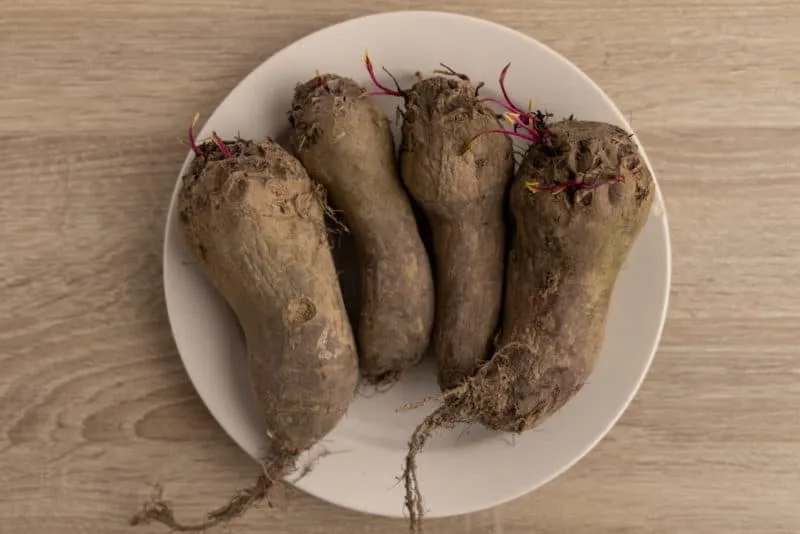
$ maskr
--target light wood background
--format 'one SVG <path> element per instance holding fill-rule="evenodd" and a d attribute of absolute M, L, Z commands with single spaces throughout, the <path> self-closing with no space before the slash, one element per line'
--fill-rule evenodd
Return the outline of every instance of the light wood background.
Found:
<path fill-rule="evenodd" d="M 196 109 L 206 115 L 245 74 L 276 50 L 325 25 L 374 11 L 415 8 L 446 9 L 481 16 L 527 32 L 565 54 L 599 82 L 630 117 L 656 167 L 667 202 L 674 246 L 674 283 L 668 323 L 658 357 L 639 396 L 609 436 L 572 470 L 536 493 L 486 513 L 428 522 L 429 534 L 800 533 L 800 105 L 800 4 L 791 0 L 561 0 L 441 1 L 269 0 L 73 0 L 0 0 L 0 534 L 108 534 L 165 532 L 157 526 L 132 529 L 125 522 L 149 493 L 149 483 L 160 479 L 187 519 L 196 518 L 252 479 L 255 467 L 211 418 L 189 384 L 172 342 L 162 300 L 160 248 L 167 201 L 186 150 L 176 143 Z M 258 510 L 228 528 L 229 533 L 307 534 L 389 534 L 406 532 L 404 521 L 361 516 L 297 493 L 278 512 Z"/>

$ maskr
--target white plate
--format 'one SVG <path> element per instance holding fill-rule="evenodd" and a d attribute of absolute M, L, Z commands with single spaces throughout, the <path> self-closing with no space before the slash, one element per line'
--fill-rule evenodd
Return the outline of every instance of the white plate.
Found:
<path fill-rule="evenodd" d="M 361 59 L 366 47 L 376 65 L 385 65 L 408 87 L 416 71 L 430 73 L 441 61 L 487 84 L 485 95 L 498 92 L 497 77 L 505 62 L 513 63 L 507 81 L 512 97 L 522 104 L 535 95 L 536 105 L 561 117 L 573 114 L 578 118 L 611 122 L 631 130 L 624 117 L 603 92 L 573 64 L 532 38 L 495 24 L 458 15 L 427 12 L 399 12 L 358 18 L 317 32 L 275 54 L 244 79 L 217 108 L 199 135 L 206 136 L 214 129 L 225 138 L 238 134 L 248 138 L 279 136 L 287 130 L 287 113 L 295 84 L 313 77 L 315 70 L 332 72 L 369 82 Z M 670 284 L 670 249 L 667 222 L 659 192 L 650 218 L 629 257 L 614 291 L 605 343 L 593 376 L 577 396 L 541 427 L 514 438 L 475 427 L 439 432 L 419 457 L 419 479 L 429 517 L 456 515 L 483 509 L 514 499 L 553 479 L 580 459 L 608 432 L 635 395 L 653 358 L 664 322 Z M 218 422 L 245 451 L 257 458 L 267 441 L 249 392 L 244 342 L 235 320 L 225 303 L 192 264 L 178 232 L 173 195 L 165 235 L 164 280 L 168 313 L 177 347 L 194 386 Z M 434 401 L 418 409 L 398 413 L 396 408 L 438 393 L 432 364 L 423 364 L 387 393 L 357 397 L 344 420 L 323 440 L 324 447 L 331 452 L 297 485 L 312 495 L 344 507 L 369 513 L 396 517 L 403 516 L 404 490 L 397 483 L 410 434 L 418 422 L 438 404 Z M 387 113 L 394 117 L 398 99 L 381 97 Z"/>

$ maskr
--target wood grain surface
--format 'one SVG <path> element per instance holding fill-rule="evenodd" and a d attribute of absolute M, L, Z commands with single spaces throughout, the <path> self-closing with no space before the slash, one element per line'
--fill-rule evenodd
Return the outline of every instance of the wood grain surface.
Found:
<path fill-rule="evenodd" d="M 443 9 L 481 16 L 524 31 L 565 54 L 595 79 L 625 111 L 648 149 L 666 197 L 674 248 L 674 283 L 668 323 L 655 364 L 634 404 L 600 445 L 568 473 L 533 494 L 488 512 L 428 523 L 428 534 L 800 533 L 800 145 L 800 6 L 794 0 L 563 0 L 441 1 L 269 0 L 73 0 L 0 0 L 0 485 L 0 534 L 108 534 L 165 532 L 156 525 L 134 529 L 125 524 L 158 479 L 187 519 L 197 517 L 252 480 L 255 466 L 212 419 L 190 385 L 173 346 L 162 298 L 160 248 L 168 198 L 186 150 L 175 141 L 196 109 L 205 116 L 244 75 L 271 54 L 314 29 L 369 12 L 412 8 Z M 405 521 L 362 516 L 293 491 L 279 510 L 260 509 L 221 532 L 279 534 L 393 534 L 407 531 Z"/>

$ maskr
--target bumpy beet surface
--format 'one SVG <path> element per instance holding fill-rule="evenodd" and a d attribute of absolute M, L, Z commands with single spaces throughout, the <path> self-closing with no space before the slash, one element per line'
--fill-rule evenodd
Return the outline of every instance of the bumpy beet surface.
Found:
<path fill-rule="evenodd" d="M 381 382 L 394 379 L 405 369 L 419 361 L 429 345 L 434 313 L 434 293 L 430 263 L 419 233 L 410 202 L 399 179 L 390 124 L 379 105 L 353 80 L 329 74 L 317 77 L 297 87 L 290 114 L 292 147 L 312 177 L 327 188 L 332 205 L 341 212 L 357 246 L 360 268 L 362 304 L 357 334 L 362 377 L 371 382 Z"/>
<path fill-rule="evenodd" d="M 357 356 L 352 331 L 348 321 L 324 225 L 325 204 L 319 186 L 313 183 L 299 161 L 275 144 L 239 141 L 226 145 L 231 155 L 225 157 L 214 144 L 204 144 L 184 179 L 178 198 L 180 227 L 189 250 L 203 272 L 229 304 L 241 324 L 247 343 L 250 379 L 257 402 L 269 432 L 271 451 L 263 463 L 264 473 L 253 487 L 236 495 L 228 505 L 211 513 L 206 521 L 195 525 L 180 525 L 174 518 L 171 510 L 161 499 L 150 503 L 132 521 L 137 524 L 157 519 L 178 532 L 202 530 L 240 515 L 255 502 L 265 497 L 271 485 L 291 472 L 299 454 L 325 436 L 343 417 L 354 395 L 358 377 Z"/>
<path fill-rule="evenodd" d="M 655 189 L 652 177 L 633 140 L 622 129 L 605 123 L 573 121 L 558 122 L 552 126 L 554 148 L 531 146 L 510 189 L 510 205 L 513 218 L 512 243 L 508 260 L 505 299 L 498 349 L 494 356 L 461 386 L 446 393 L 443 405 L 423 422 L 412 437 L 405 475 L 411 519 L 417 523 L 423 511 L 416 479 L 415 456 L 435 428 L 457 422 L 480 422 L 493 429 L 518 433 L 533 428 L 562 407 L 583 386 L 590 375 L 602 345 L 610 299 L 618 274 L 649 213 Z"/>
<path fill-rule="evenodd" d="M 497 327 L 502 299 L 506 234 L 503 213 L 504 200 L 513 169 L 512 143 L 506 136 L 494 134 L 478 135 L 500 127 L 496 114 L 478 99 L 475 86 L 467 81 L 442 77 L 433 77 L 418 82 L 405 93 L 406 106 L 401 154 L 401 171 L 404 183 L 424 212 L 432 231 L 435 269 L 436 305 L 433 339 L 433 349 L 439 365 L 439 382 L 444 390 L 458 385 L 488 357 L 493 336 Z"/>

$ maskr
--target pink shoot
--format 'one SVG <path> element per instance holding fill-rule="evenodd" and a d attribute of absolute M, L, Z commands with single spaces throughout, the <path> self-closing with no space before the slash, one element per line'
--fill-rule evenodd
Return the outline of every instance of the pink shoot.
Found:
<path fill-rule="evenodd" d="M 506 112 L 503 116 L 508 122 L 514 126 L 514 130 L 516 131 L 518 126 L 522 128 L 536 140 L 532 142 L 537 142 L 541 140 L 541 132 L 534 127 L 528 125 L 526 121 L 517 113 L 510 112 Z"/>
<path fill-rule="evenodd" d="M 527 189 L 533 193 L 544 191 L 549 191 L 555 195 L 565 190 L 570 187 L 575 187 L 580 190 L 585 191 L 592 190 L 604 185 L 615 183 L 624 182 L 624 177 L 620 176 L 598 181 L 591 184 L 584 183 L 583 177 L 578 177 L 572 180 L 568 180 L 557 184 L 545 185 L 538 182 L 528 182 L 525 184 Z"/>
<path fill-rule="evenodd" d="M 212 132 L 211 137 L 212 141 L 216 144 L 223 156 L 223 159 L 229 159 L 233 157 L 232 153 L 221 138 L 215 133 L 217 132 Z"/>
<path fill-rule="evenodd" d="M 511 65 L 510 61 L 502 70 L 499 80 L 499 84 L 506 103 L 504 103 L 496 99 L 485 99 L 485 101 L 489 101 L 499 105 L 508 111 L 518 114 L 521 120 L 518 125 L 527 128 L 544 123 L 544 115 L 539 112 L 533 112 L 533 99 L 529 100 L 528 108 L 527 112 L 522 110 L 513 103 L 507 91 L 505 84 L 505 80 Z M 538 132 L 546 136 L 552 133 L 548 131 Z"/>
<path fill-rule="evenodd" d="M 534 144 L 542 144 L 552 149 L 552 133 L 549 129 L 545 128 L 544 116 L 538 113 L 521 113 L 509 110 L 502 116 L 513 126 L 513 130 L 499 129 L 494 129 L 481 132 L 471 138 L 465 145 L 464 151 L 470 150 L 472 144 L 476 138 L 482 135 L 492 133 L 498 133 L 522 139 Z M 490 100 L 505 107 L 505 104 L 493 99 Z"/>
<path fill-rule="evenodd" d="M 439 63 L 442 69 L 438 69 L 433 71 L 435 74 L 439 74 L 447 76 L 452 76 L 458 78 L 463 81 L 470 81 L 470 78 L 466 74 L 457 72 L 453 69 L 444 63 Z"/>
<path fill-rule="evenodd" d="M 513 125 L 515 131 L 519 128 L 523 128 L 539 141 L 547 143 L 546 137 L 552 134 L 550 131 L 542 128 L 545 123 L 545 117 L 543 113 L 533 111 L 533 99 L 529 101 L 527 112 L 520 108 L 512 101 L 506 87 L 505 82 L 511 63 L 507 63 L 500 73 L 499 84 L 505 101 L 498 99 L 489 97 L 481 99 L 481 102 L 489 102 L 497 105 L 503 108 L 507 113 L 504 114 L 505 118 Z"/>
<path fill-rule="evenodd" d="M 365 51 L 364 58 L 365 65 L 372 82 L 381 91 L 374 91 L 365 93 L 366 96 L 390 96 L 401 97 L 404 95 L 398 90 L 389 89 L 378 81 L 374 71 L 374 67 L 370 59 L 367 51 Z"/>
<path fill-rule="evenodd" d="M 526 115 L 525 112 L 518 108 L 511 100 L 506 89 L 505 84 L 505 79 L 512 63 L 508 62 L 502 70 L 499 80 L 499 84 L 503 95 L 507 103 L 509 108 L 515 112 L 521 115 Z"/>
<path fill-rule="evenodd" d="M 588 190 L 596 188 L 602 185 L 617 183 L 624 183 L 625 179 L 622 175 L 601 181 L 590 186 L 585 184 L 580 188 L 584 190 Z"/>
<path fill-rule="evenodd" d="M 195 114 L 191 123 L 188 130 L 189 143 L 190 147 L 196 156 L 201 156 L 203 153 L 196 144 L 196 141 L 194 135 L 194 128 L 199 119 L 199 113 L 195 113 Z"/>

